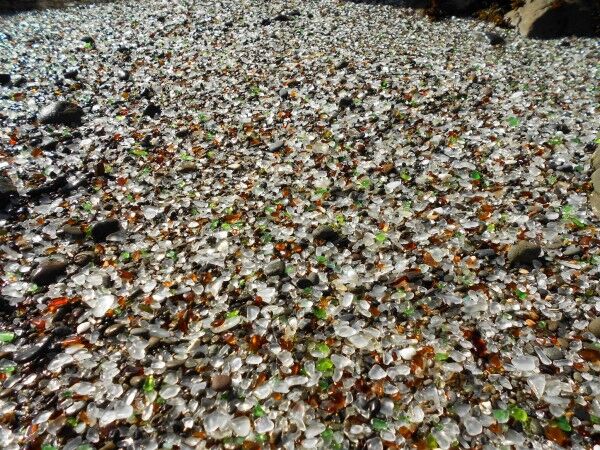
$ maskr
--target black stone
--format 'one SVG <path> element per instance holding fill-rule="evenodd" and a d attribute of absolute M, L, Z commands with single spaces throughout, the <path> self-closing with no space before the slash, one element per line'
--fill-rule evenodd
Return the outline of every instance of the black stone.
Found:
<path fill-rule="evenodd" d="M 64 77 L 68 79 L 73 79 L 73 80 L 77 78 L 79 72 L 77 68 L 68 68 L 64 73 Z"/>
<path fill-rule="evenodd" d="M 67 263 L 61 259 L 49 259 L 42 262 L 31 274 L 31 282 L 41 286 L 46 286 L 55 283 L 66 271 Z"/>
<path fill-rule="evenodd" d="M 489 44 L 493 46 L 497 46 L 505 44 L 505 38 L 500 35 L 494 32 L 486 32 L 485 35 L 487 39 Z"/>
<path fill-rule="evenodd" d="M 309 288 L 318 284 L 319 282 L 319 278 L 317 274 L 313 272 L 306 277 L 301 278 L 297 281 L 296 286 L 300 289 L 304 289 Z"/>
<path fill-rule="evenodd" d="M 65 101 L 57 101 L 43 108 L 42 109 L 39 114 L 38 119 L 41 124 L 67 125 L 72 126 L 80 125 L 83 117 L 84 113 L 81 107 L 74 103 Z"/>
<path fill-rule="evenodd" d="M 60 176 L 47 182 L 38 187 L 30 189 L 26 194 L 30 197 L 36 197 L 55 192 L 68 185 L 67 180 L 65 176 Z"/>
<path fill-rule="evenodd" d="M 153 103 L 149 103 L 144 110 L 143 113 L 144 116 L 154 117 L 161 113 L 161 108 L 157 105 Z"/>
<path fill-rule="evenodd" d="M 342 109 L 351 108 L 353 105 L 353 101 L 351 97 L 344 97 L 342 98 L 341 98 L 338 104 L 339 108 Z"/>
<path fill-rule="evenodd" d="M 121 229 L 120 227 L 120 223 L 117 219 L 112 219 L 99 222 L 93 225 L 91 231 L 91 236 L 95 242 L 101 242 L 105 240 L 109 235 L 117 232 Z"/>
<path fill-rule="evenodd" d="M 45 337 L 38 342 L 24 349 L 19 350 L 14 354 L 13 359 L 16 362 L 20 364 L 26 363 L 40 358 L 40 357 L 44 356 L 49 349 L 51 345 L 52 341 L 50 337 Z"/>
<path fill-rule="evenodd" d="M 11 80 L 11 78 L 10 74 L 6 73 L 0 73 L 0 85 L 6 85 L 10 84 Z"/>
<path fill-rule="evenodd" d="M 17 190 L 12 181 L 9 177 L 5 176 L 0 176 L 0 210 L 6 207 L 10 201 L 11 198 L 18 195 Z"/>
<path fill-rule="evenodd" d="M 330 226 L 319 226 L 315 231 L 313 235 L 314 239 L 329 242 L 336 242 L 340 237 L 339 233 Z"/>
<path fill-rule="evenodd" d="M 117 73 L 117 76 L 120 80 L 125 81 L 129 79 L 130 77 L 130 73 L 127 71 L 123 70 L 119 70 Z"/>

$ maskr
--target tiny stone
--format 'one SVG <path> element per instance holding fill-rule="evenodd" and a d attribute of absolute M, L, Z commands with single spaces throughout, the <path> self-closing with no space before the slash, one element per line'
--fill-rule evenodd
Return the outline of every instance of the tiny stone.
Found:
<path fill-rule="evenodd" d="M 143 112 L 143 116 L 155 117 L 156 116 L 161 113 L 161 108 L 157 105 L 153 103 L 149 103 L 146 107 Z"/>
<path fill-rule="evenodd" d="M 40 263 L 37 269 L 34 270 L 31 275 L 31 282 L 41 286 L 46 286 L 55 283 L 60 276 L 65 275 L 67 264 L 63 259 L 51 258 Z"/>
<path fill-rule="evenodd" d="M 20 350 L 15 353 L 13 357 L 14 361 L 20 364 L 32 361 L 46 354 L 48 349 L 51 345 L 51 341 L 50 337 L 44 337 L 41 341 L 26 348 Z"/>
<path fill-rule="evenodd" d="M 180 164 L 180 165 L 178 169 L 179 172 L 184 174 L 189 173 L 193 173 L 197 171 L 197 167 L 195 162 L 191 161 L 185 161 Z"/>
<path fill-rule="evenodd" d="M 117 76 L 120 80 L 125 81 L 129 79 L 130 75 L 130 73 L 126 71 L 122 70 L 120 70 L 117 72 Z"/>
<path fill-rule="evenodd" d="M 18 193 L 17 189 L 10 178 L 6 176 L 0 176 L 0 209 L 5 207 L 9 202 L 12 197 L 17 195 Z"/>
<path fill-rule="evenodd" d="M 120 223 L 117 219 L 112 219 L 99 222 L 93 225 L 91 231 L 91 236 L 95 242 L 101 242 L 105 240 L 109 235 L 118 232 L 120 229 Z"/>
<path fill-rule="evenodd" d="M 503 45 L 505 43 L 505 39 L 500 35 L 494 32 L 486 32 L 485 35 L 489 44 L 493 46 Z"/>
<path fill-rule="evenodd" d="M 0 73 L 0 85 L 6 85 L 10 84 L 11 78 L 10 74 L 6 73 Z"/>
<path fill-rule="evenodd" d="M 541 247 L 537 244 L 532 242 L 526 241 L 520 241 L 511 247 L 508 253 L 508 259 L 509 263 L 513 265 L 520 264 L 530 264 L 541 255 Z"/>
<path fill-rule="evenodd" d="M 72 239 L 76 240 L 81 239 L 85 237 L 85 233 L 82 231 L 80 227 L 72 225 L 64 225 L 60 230 L 62 235 L 70 239 Z"/>
<path fill-rule="evenodd" d="M 279 140 L 269 145 L 269 151 L 271 152 L 275 152 L 282 149 L 285 145 L 285 141 L 283 140 Z"/>
<path fill-rule="evenodd" d="M 82 119 L 84 112 L 77 104 L 65 101 L 57 101 L 46 106 L 40 110 L 38 119 L 41 124 L 65 125 L 74 126 L 81 125 Z"/>
<path fill-rule="evenodd" d="M 75 67 L 71 67 L 73 68 L 68 68 L 64 73 L 64 77 L 68 79 L 72 79 L 73 80 L 77 78 L 79 72 L 77 68 Z"/>
<path fill-rule="evenodd" d="M 73 262 L 79 266 L 84 266 L 88 264 L 90 262 L 94 260 L 95 256 L 94 252 L 88 251 L 79 253 L 74 257 Z"/>
<path fill-rule="evenodd" d="M 352 107 L 354 103 L 353 104 L 353 99 L 350 97 L 342 97 L 339 102 L 338 105 L 340 109 L 344 109 Z"/>
<path fill-rule="evenodd" d="M 334 242 L 338 240 L 340 236 L 336 230 L 329 226 L 324 225 L 318 227 L 313 234 L 314 239 L 329 242 Z"/>
<path fill-rule="evenodd" d="M 231 376 L 223 374 L 219 374 L 211 377 L 211 387 L 214 391 L 218 392 L 227 391 L 231 386 Z"/>
<path fill-rule="evenodd" d="M 284 260 L 276 260 L 269 263 L 264 270 L 265 276 L 284 276 L 286 273 L 286 266 Z"/>
<path fill-rule="evenodd" d="M 588 327 L 588 331 L 594 335 L 595 337 L 600 338 L 600 317 L 596 317 L 589 323 Z"/>
<path fill-rule="evenodd" d="M 319 279 L 318 274 L 317 274 L 313 272 L 306 277 L 300 278 L 297 283 L 297 287 L 300 289 L 305 289 L 316 285 L 319 284 Z"/>

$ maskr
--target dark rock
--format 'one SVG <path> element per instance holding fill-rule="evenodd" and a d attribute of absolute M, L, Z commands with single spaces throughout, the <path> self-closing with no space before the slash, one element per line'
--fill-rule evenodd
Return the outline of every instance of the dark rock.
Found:
<path fill-rule="evenodd" d="M 229 390 L 231 386 L 231 378 L 229 375 L 221 374 L 211 376 L 211 389 L 217 392 L 221 392 Z"/>
<path fill-rule="evenodd" d="M 319 284 L 319 278 L 317 273 L 312 272 L 306 277 L 301 278 L 297 281 L 296 286 L 300 289 L 305 289 Z"/>
<path fill-rule="evenodd" d="M 65 78 L 74 80 L 77 78 L 79 71 L 76 67 L 71 67 L 73 68 L 69 68 L 64 72 L 64 76 Z"/>
<path fill-rule="evenodd" d="M 266 26 L 271 24 L 271 19 L 267 18 L 264 18 L 263 20 L 262 18 L 261 25 Z"/>
<path fill-rule="evenodd" d="M 60 235 L 65 237 L 69 239 L 78 240 L 82 239 L 85 237 L 85 233 L 82 231 L 81 227 L 67 224 L 62 227 L 60 231 Z"/>
<path fill-rule="evenodd" d="M 11 80 L 11 78 L 10 74 L 6 73 L 0 73 L 0 85 L 6 85 L 10 84 Z"/>
<path fill-rule="evenodd" d="M 279 90 L 279 94 L 281 98 L 285 99 L 289 98 L 290 93 L 289 89 L 285 88 L 283 88 Z"/>
<path fill-rule="evenodd" d="M 566 124 L 562 123 L 556 125 L 556 130 L 563 133 L 564 135 L 569 134 L 571 130 L 570 129 Z"/>
<path fill-rule="evenodd" d="M 334 243 L 341 238 L 340 237 L 339 233 L 334 229 L 330 226 L 324 225 L 318 227 L 313 234 L 313 239 Z"/>
<path fill-rule="evenodd" d="M 57 147 L 59 142 L 57 139 L 50 138 L 46 138 L 41 142 L 40 147 L 41 148 L 46 151 L 52 151 L 56 150 Z"/>
<path fill-rule="evenodd" d="M 91 36 L 86 36 L 82 38 L 81 41 L 88 44 L 94 44 L 95 41 L 94 40 Z"/>
<path fill-rule="evenodd" d="M 589 413 L 584 406 L 580 405 L 576 405 L 574 408 L 574 415 L 580 420 L 584 422 L 590 421 L 591 417 Z"/>
<path fill-rule="evenodd" d="M 522 240 L 516 244 L 511 247 L 508 253 L 508 260 L 511 265 L 524 264 L 531 264 L 535 260 L 539 258 L 541 254 L 541 247 L 536 243 Z"/>
<path fill-rule="evenodd" d="M 130 78 L 130 73 L 127 71 L 123 70 L 119 70 L 117 73 L 117 76 L 119 80 L 126 81 Z"/>
<path fill-rule="evenodd" d="M 265 276 L 282 276 L 286 275 L 286 266 L 284 260 L 276 260 L 269 263 L 264 270 Z"/>
<path fill-rule="evenodd" d="M 35 188 L 30 189 L 26 194 L 30 197 L 39 197 L 39 196 L 56 192 L 68 184 L 67 180 L 65 176 L 59 176 L 54 179 L 50 180 Z"/>
<path fill-rule="evenodd" d="M 589 324 L 588 327 L 588 331 L 594 335 L 595 337 L 600 338 L 600 317 L 596 317 L 598 318 L 594 318 Z"/>
<path fill-rule="evenodd" d="M 47 351 L 50 347 L 52 342 L 51 338 L 48 336 L 43 338 L 38 342 L 26 348 L 18 350 L 13 356 L 13 360 L 17 363 L 22 364 L 36 360 L 43 356 Z"/>
<path fill-rule="evenodd" d="M 149 99 L 153 97 L 154 95 L 154 91 L 151 87 L 147 86 L 145 87 L 144 87 L 140 93 L 140 97 L 142 98 Z"/>
<path fill-rule="evenodd" d="M 19 87 L 25 84 L 26 83 L 26 79 L 24 76 L 18 75 L 14 77 L 12 77 L 12 85 L 16 87 Z"/>
<path fill-rule="evenodd" d="M 348 67 L 349 63 L 349 61 L 347 60 L 340 60 L 334 66 L 336 70 L 340 70 L 345 68 Z"/>
<path fill-rule="evenodd" d="M 91 236 L 95 242 L 101 242 L 105 240 L 109 235 L 117 232 L 121 229 L 119 220 L 114 219 L 99 222 L 93 225 L 91 229 Z"/>
<path fill-rule="evenodd" d="M 144 110 L 143 113 L 144 116 L 153 117 L 158 116 L 161 112 L 161 108 L 157 105 L 153 103 L 149 103 Z"/>
<path fill-rule="evenodd" d="M 40 286 L 46 286 L 55 283 L 66 272 L 67 264 L 63 259 L 51 258 L 41 262 L 37 268 L 32 272 L 30 281 Z"/>
<path fill-rule="evenodd" d="M 51 330 L 53 336 L 59 338 L 63 338 L 72 334 L 73 334 L 73 330 L 69 327 L 64 325 L 59 325 L 52 329 L 52 332 Z"/>
<path fill-rule="evenodd" d="M 269 145 L 269 151 L 274 152 L 281 150 L 285 145 L 285 141 L 283 140 L 279 140 Z"/>
<path fill-rule="evenodd" d="M 10 178 L 6 176 L 0 176 L 0 210 L 6 207 L 10 201 L 11 198 L 18 195 L 17 189 Z"/>
<path fill-rule="evenodd" d="M 38 119 L 41 124 L 67 125 L 72 126 L 80 125 L 84 113 L 81 107 L 72 102 L 62 101 L 57 101 L 43 108 L 39 114 Z"/>
<path fill-rule="evenodd" d="M 341 98 L 338 104 L 339 108 L 342 109 L 350 108 L 354 105 L 353 100 L 351 97 L 346 96 L 346 97 Z"/>
<path fill-rule="evenodd" d="M 598 32 L 598 16 L 592 11 L 591 2 L 587 0 L 563 0 L 559 2 L 554 2 L 546 0 L 532 0 L 527 2 L 521 7 L 506 14 L 505 19 L 508 23 L 517 28 L 522 35 L 532 38 L 546 39 L 557 38 L 565 36 L 595 36 Z"/>
<path fill-rule="evenodd" d="M 286 22 L 291 21 L 291 16 L 290 18 L 287 14 L 281 13 L 280 13 L 273 18 L 274 21 L 281 22 Z"/>
<path fill-rule="evenodd" d="M 486 32 L 485 35 L 489 44 L 493 46 L 497 46 L 504 45 L 505 43 L 505 38 L 500 35 L 494 32 Z"/>
<path fill-rule="evenodd" d="M 198 169 L 196 163 L 192 161 L 185 161 L 183 162 L 182 162 L 178 169 L 178 172 L 183 174 L 196 172 Z"/>

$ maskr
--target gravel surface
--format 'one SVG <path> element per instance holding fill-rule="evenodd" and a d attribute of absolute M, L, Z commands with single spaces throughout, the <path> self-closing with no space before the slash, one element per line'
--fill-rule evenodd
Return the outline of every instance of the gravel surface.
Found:
<path fill-rule="evenodd" d="M 593 155 L 600 140 L 600 43 L 596 40 L 531 41 L 500 29 L 492 43 L 485 23 L 459 19 L 433 23 L 412 11 L 387 5 L 322 1 L 175 1 L 145 0 L 19 14 L 0 18 L 0 202 L 4 210 L 0 216 L 0 447 L 41 449 L 344 448 L 590 448 L 600 444 L 600 280 L 599 220 L 591 208 Z"/>

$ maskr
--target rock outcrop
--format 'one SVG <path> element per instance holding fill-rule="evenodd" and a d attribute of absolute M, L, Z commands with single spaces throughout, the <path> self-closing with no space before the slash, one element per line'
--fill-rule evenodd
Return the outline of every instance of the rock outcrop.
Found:
<path fill-rule="evenodd" d="M 592 36 L 598 32 L 598 16 L 591 1 L 581 0 L 527 0 L 523 6 L 506 14 L 505 18 L 508 23 L 518 29 L 521 34 L 531 38 L 548 39 L 566 36 Z"/>

